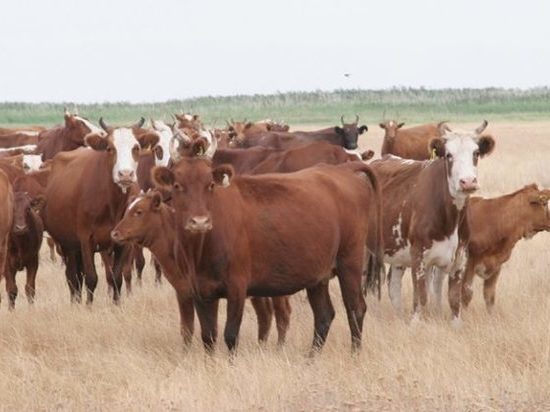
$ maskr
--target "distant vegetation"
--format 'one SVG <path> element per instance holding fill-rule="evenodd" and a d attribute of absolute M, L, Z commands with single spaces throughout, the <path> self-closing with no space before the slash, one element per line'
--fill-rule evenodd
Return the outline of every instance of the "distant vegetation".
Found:
<path fill-rule="evenodd" d="M 169 119 L 170 114 L 183 111 L 201 114 L 207 125 L 222 126 L 228 118 L 256 120 L 267 118 L 284 121 L 290 124 L 336 124 L 343 113 L 349 119 L 353 119 L 355 114 L 359 114 L 362 121 L 368 123 L 377 122 L 383 118 L 395 118 L 409 122 L 421 122 L 444 119 L 454 121 L 477 121 L 484 117 L 490 120 L 529 120 L 550 118 L 550 87 L 524 90 L 491 88 L 483 89 L 441 89 L 437 90 L 404 88 L 395 88 L 387 90 L 340 90 L 329 92 L 293 92 L 268 95 L 241 95 L 225 97 L 203 97 L 157 103 L 145 103 L 133 104 L 125 102 L 116 103 L 78 104 L 79 113 L 95 121 L 103 115 L 109 123 L 122 123 L 133 122 L 141 116 Z M 0 103 L 0 125 L 18 125 L 29 124 L 52 125 L 60 122 L 64 105 L 73 110 L 73 103 L 35 103 Z"/>

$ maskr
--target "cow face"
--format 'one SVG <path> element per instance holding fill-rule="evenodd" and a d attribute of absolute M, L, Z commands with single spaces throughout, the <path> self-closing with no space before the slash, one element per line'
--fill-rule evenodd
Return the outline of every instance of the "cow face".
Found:
<path fill-rule="evenodd" d="M 529 220 L 531 223 L 531 228 L 525 236 L 530 237 L 536 233 L 542 231 L 550 231 L 550 213 L 549 208 L 550 190 L 539 190 L 535 184 L 525 187 L 524 189 L 529 206 L 528 205 Z"/>
<path fill-rule="evenodd" d="M 30 219 L 36 214 L 40 213 L 45 203 L 44 197 L 40 195 L 33 200 L 27 192 L 14 192 L 14 208 L 12 230 L 13 235 L 21 235 L 26 234 L 29 230 Z"/>
<path fill-rule="evenodd" d="M 96 126 L 92 124 L 89 120 L 83 117 L 77 115 L 71 114 L 66 111 L 64 116 L 65 122 L 65 127 L 68 132 L 69 139 L 80 145 L 84 145 L 84 137 L 88 134 L 92 133 L 96 133 L 100 135 L 105 135 L 105 132 Z"/>
<path fill-rule="evenodd" d="M 402 127 L 403 127 L 405 123 L 398 123 L 392 120 L 388 120 L 390 121 L 383 122 L 379 124 L 380 127 L 385 130 L 384 140 L 391 143 L 395 140 L 397 135 L 397 131 Z"/>
<path fill-rule="evenodd" d="M 158 192 L 148 192 L 150 193 L 140 195 L 131 201 L 122 220 L 119 222 L 111 233 L 112 239 L 118 243 L 133 242 L 144 246 L 148 246 L 147 238 L 151 234 L 153 230 L 158 229 L 160 222 L 160 215 L 161 197 Z"/>
<path fill-rule="evenodd" d="M 247 136 L 253 134 L 264 133 L 269 131 L 269 127 L 267 123 L 259 123 L 247 122 L 245 118 L 245 120 L 241 122 L 236 122 L 232 120 L 231 122 L 227 122 L 228 126 L 228 133 L 230 140 L 230 147 L 241 147 L 245 144 Z"/>
<path fill-rule="evenodd" d="M 175 114 L 174 116 L 177 122 L 177 127 L 184 129 L 189 128 L 199 130 L 203 128 L 203 125 L 199 115 L 195 114 L 196 115 L 186 114 Z"/>
<path fill-rule="evenodd" d="M 342 127 L 336 126 L 333 130 L 339 135 L 340 135 L 343 141 L 343 147 L 349 150 L 353 150 L 357 149 L 358 145 L 358 136 L 368 130 L 368 126 L 364 125 L 357 128 L 359 117 L 360 116 L 356 115 L 356 119 L 354 123 L 344 123 L 344 115 L 341 118 Z"/>
<path fill-rule="evenodd" d="M 477 166 L 479 158 L 490 154 L 494 148 L 495 142 L 491 136 L 479 136 L 487 126 L 487 120 L 482 125 L 472 132 L 452 132 L 445 124 L 445 130 L 441 130 L 442 137 L 431 140 L 429 146 L 431 152 L 433 151 L 437 157 L 442 158 L 446 162 L 447 178 L 450 195 L 457 201 L 463 202 L 469 194 L 480 188 L 477 179 Z"/>
<path fill-rule="evenodd" d="M 129 128 L 122 127 L 116 128 L 105 127 L 108 131 L 106 138 L 96 134 L 87 135 L 85 140 L 86 144 L 96 151 L 106 151 L 112 163 L 112 174 L 113 182 L 119 186 L 125 192 L 132 184 L 136 183 L 137 179 L 136 174 L 141 147 L 149 148 L 154 146 L 158 143 L 159 135 L 153 132 L 149 132 L 136 126 Z M 102 120 L 100 123 L 105 124 Z"/>
<path fill-rule="evenodd" d="M 204 233 L 212 229 L 211 205 L 214 193 L 220 187 L 228 187 L 234 174 L 233 166 L 227 165 L 222 165 L 212 169 L 210 161 L 198 158 L 183 159 L 171 170 L 164 167 L 156 167 L 152 173 L 153 181 L 158 188 L 170 192 L 176 213 L 176 220 L 179 227 L 184 229 L 188 234 Z"/>

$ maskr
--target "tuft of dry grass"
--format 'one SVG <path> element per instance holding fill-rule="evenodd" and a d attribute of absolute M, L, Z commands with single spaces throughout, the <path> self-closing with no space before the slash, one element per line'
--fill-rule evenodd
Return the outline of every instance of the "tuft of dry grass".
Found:
<path fill-rule="evenodd" d="M 312 315 L 303 292 L 292 297 L 293 311 L 287 345 L 279 350 L 275 343 L 275 329 L 266 347 L 258 347 L 256 320 L 250 304 L 246 309 L 237 357 L 231 362 L 221 341 L 213 357 L 204 353 L 197 336 L 188 351 L 183 348 L 179 334 L 175 295 L 166 281 L 161 287 L 154 287 L 152 267 L 147 266 L 143 288 L 138 288 L 117 307 L 110 304 L 105 279 L 101 277 L 94 307 L 71 305 L 62 265 L 50 262 L 44 249 L 38 274 L 37 301 L 32 308 L 20 293 L 15 311 L 8 314 L 5 296 L 0 311 L 0 410 L 82 410 L 98 409 L 121 410 L 366 410 L 550 410 L 550 283 L 548 276 L 550 234 L 543 233 L 528 241 L 521 241 L 503 271 L 498 288 L 495 314 L 486 314 L 480 291 L 480 282 L 476 280 L 474 301 L 464 315 L 464 325 L 454 330 L 449 323 L 449 311 L 446 306 L 443 314 L 433 313 L 421 324 L 409 325 L 409 315 L 399 316 L 393 312 L 385 289 L 381 303 L 369 297 L 363 351 L 358 355 L 351 355 L 349 331 L 337 283 L 331 284 L 336 316 L 324 351 L 313 360 L 306 357 L 312 336 Z M 498 142 L 495 153 L 480 162 L 480 178 L 484 195 L 496 196 L 533 182 L 550 186 L 547 158 L 550 154 L 550 123 L 539 122 L 519 125 L 504 123 L 490 126 Z M 379 150 L 382 131 L 373 129 L 363 139 L 362 146 Z M 410 276 L 404 278 L 404 303 L 411 308 Z M 225 313 L 223 303 L 220 313 L 220 330 L 224 325 Z M 18 274 L 19 289 L 23 291 L 24 277 L 22 273 Z"/>

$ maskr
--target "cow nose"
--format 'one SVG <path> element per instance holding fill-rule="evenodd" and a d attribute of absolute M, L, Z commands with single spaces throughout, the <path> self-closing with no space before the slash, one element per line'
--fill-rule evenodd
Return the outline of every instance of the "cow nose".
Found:
<path fill-rule="evenodd" d="M 211 220 L 209 216 L 195 216 L 190 218 L 186 226 L 186 229 L 193 232 L 206 232 L 212 228 Z"/>
<path fill-rule="evenodd" d="M 120 232 L 117 230 L 113 230 L 111 233 L 111 238 L 116 241 L 118 241 L 120 238 Z"/>
<path fill-rule="evenodd" d="M 350 150 L 354 150 L 357 149 L 358 145 L 355 143 L 351 143 L 348 145 L 348 149 Z"/>
<path fill-rule="evenodd" d="M 132 180 L 135 174 L 133 170 L 120 170 L 119 172 L 118 170 L 118 175 L 121 179 L 128 180 Z"/>
<path fill-rule="evenodd" d="M 460 179 L 459 184 L 460 182 L 460 189 L 464 191 L 474 191 L 478 189 L 478 184 L 477 179 L 478 178 L 475 177 L 471 178 L 466 178 Z"/>
<path fill-rule="evenodd" d="M 15 225 L 15 227 L 16 231 L 20 232 L 24 231 L 26 227 L 25 225 L 20 225 L 19 224 Z"/>

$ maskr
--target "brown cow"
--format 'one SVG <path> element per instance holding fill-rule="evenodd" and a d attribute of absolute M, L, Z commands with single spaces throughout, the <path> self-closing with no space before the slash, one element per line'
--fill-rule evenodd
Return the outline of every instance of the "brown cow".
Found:
<path fill-rule="evenodd" d="M 0 148 L 10 148 L 22 146 L 27 145 L 36 145 L 38 142 L 38 137 L 40 132 L 36 131 L 21 131 L 13 133 L 5 134 L 0 134 Z"/>
<path fill-rule="evenodd" d="M 382 156 L 390 154 L 406 159 L 423 160 L 427 160 L 431 158 L 432 154 L 429 149 L 429 144 L 432 139 L 441 137 L 442 133 L 449 130 L 444 121 L 437 124 L 428 124 L 402 129 L 402 126 L 406 123 L 398 123 L 391 120 L 379 124 L 380 127 L 385 130 L 385 134 L 381 151 Z"/>
<path fill-rule="evenodd" d="M 112 233 L 113 239 L 118 242 L 131 242 L 143 246 L 148 247 L 161 265 L 166 277 L 176 292 L 180 312 L 181 330 L 185 343 L 189 343 L 193 334 L 194 311 L 193 300 L 188 294 L 190 286 L 186 277 L 181 274 L 176 263 L 173 246 L 176 240 L 174 209 L 161 202 L 161 195 L 157 192 L 150 192 L 139 196 L 131 202 L 123 218 L 117 225 Z M 258 317 L 260 342 L 265 341 L 269 332 L 273 310 L 268 298 L 252 298 L 253 305 Z M 273 304 L 279 335 L 278 343 L 283 344 L 288 328 L 291 309 L 287 296 L 273 298 Z"/>
<path fill-rule="evenodd" d="M 9 234 L 11 230 L 13 222 L 13 210 L 14 198 L 12 186 L 6 174 L 0 169 L 0 279 L 5 276 L 5 272 L 7 263 L 7 259 L 9 238 Z"/>
<path fill-rule="evenodd" d="M 95 133 L 103 136 L 105 133 L 86 119 L 80 116 L 75 115 L 65 111 L 64 118 L 65 122 L 64 125 L 55 127 L 44 131 L 39 134 L 36 153 L 42 155 L 42 160 L 45 161 L 52 158 L 58 153 L 62 151 L 70 151 L 85 146 L 84 137 L 90 133 Z"/>
<path fill-rule="evenodd" d="M 25 126 L 13 128 L 0 128 L 0 135 L 12 134 L 19 133 L 26 133 L 31 134 L 34 132 L 40 132 L 46 130 L 46 128 L 42 126 L 38 126 L 34 125 L 35 126 Z"/>
<path fill-rule="evenodd" d="M 153 170 L 153 179 L 158 186 L 170 191 L 175 211 L 177 241 L 174 250 L 179 270 L 190 280 L 200 323 L 203 343 L 207 349 L 212 349 L 217 337 L 217 310 L 219 298 L 227 298 L 227 320 L 224 335 L 226 346 L 233 352 L 236 347 L 246 296 L 278 296 L 292 294 L 305 288 L 314 314 L 314 334 L 312 350 L 320 349 L 325 342 L 334 314 L 328 290 L 328 284 L 334 267 L 339 279 L 352 337 L 352 348 L 357 349 L 361 346 L 362 328 L 366 307 L 361 291 L 361 283 L 369 230 L 377 232 L 380 215 L 379 192 L 376 178 L 368 165 L 358 162 L 337 166 L 323 165 L 290 174 L 274 174 L 254 176 L 234 176 L 232 166 L 224 165 L 213 168 L 209 160 L 202 158 L 183 158 L 171 169 L 158 167 Z M 375 245 L 370 245 L 381 266 L 381 232 Z M 376 221 L 368 221 L 374 207 L 378 212 Z"/>
<path fill-rule="evenodd" d="M 131 128 L 122 127 L 114 128 L 109 127 L 100 119 L 100 123 L 106 128 L 107 136 L 95 133 L 87 135 L 85 141 L 90 148 L 83 148 L 75 151 L 59 153 L 53 160 L 46 192 L 46 204 L 44 218 L 46 228 L 53 238 L 60 246 L 66 261 L 66 274 L 71 294 L 71 301 L 81 302 L 82 274 L 83 272 L 87 291 L 87 303 L 93 302 L 93 293 L 97 284 L 97 276 L 93 256 L 96 251 L 108 250 L 114 253 L 113 268 L 106 267 L 108 282 L 113 291 L 113 300 L 118 303 L 122 279 L 121 274 L 122 264 L 128 249 L 113 244 L 109 234 L 123 214 L 132 188 L 136 186 L 136 169 L 141 147 L 153 147 L 159 139 L 157 133 L 145 133 L 139 129 L 143 124 L 143 120 Z"/>
<path fill-rule="evenodd" d="M 484 287 L 483 294 L 487 309 L 490 313 L 495 303 L 495 294 L 496 284 L 503 264 L 509 260 L 513 249 L 517 242 L 522 239 L 529 239 L 537 233 L 550 230 L 550 214 L 548 206 L 550 195 L 550 190 L 539 190 L 536 184 L 531 184 L 515 192 L 495 198 L 487 199 L 472 196 L 468 203 L 467 214 L 469 230 L 468 257 L 462 285 L 462 303 L 466 308 L 472 299 L 472 283 L 476 274 L 484 280 Z M 440 302 L 442 276 L 438 276 L 434 279 L 436 296 Z"/>
<path fill-rule="evenodd" d="M 35 295 L 35 281 L 38 268 L 39 258 L 39 253 L 42 242 L 44 226 L 39 214 L 44 204 L 44 197 L 40 196 L 33 198 L 26 192 L 14 192 L 14 207 L 13 222 L 10 234 L 6 272 L 6 289 L 9 299 L 9 308 L 14 309 L 18 290 L 15 279 L 17 272 L 26 269 L 26 283 L 25 290 L 28 301 L 31 305 L 34 301 Z"/>
<path fill-rule="evenodd" d="M 449 301 L 453 316 L 453 323 L 460 322 L 460 277 L 464 262 L 464 244 L 467 234 L 460 222 L 464 222 L 464 206 L 470 194 L 478 189 L 477 174 L 478 159 L 491 153 L 496 142 L 490 137 L 479 137 L 487 125 L 486 121 L 473 132 L 455 132 L 447 131 L 442 138 L 435 139 L 430 143 L 437 155 L 437 159 L 432 161 L 417 161 L 388 157 L 370 163 L 378 177 L 382 188 L 384 208 L 384 233 L 385 261 L 392 265 L 389 283 L 390 297 L 395 308 L 401 310 L 401 278 L 406 267 L 412 267 L 413 283 L 413 320 L 417 320 L 427 302 L 426 277 L 431 267 L 440 268 L 451 274 L 449 278 Z"/>
<path fill-rule="evenodd" d="M 194 115 L 188 114 L 175 114 L 174 116 L 176 119 L 178 128 L 183 129 L 189 128 L 190 129 L 200 130 L 204 128 L 204 127 L 199 115 L 195 114 Z"/>

